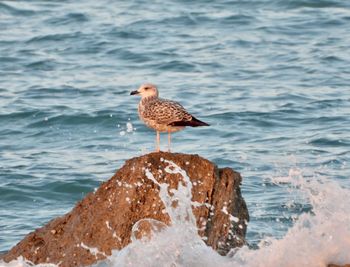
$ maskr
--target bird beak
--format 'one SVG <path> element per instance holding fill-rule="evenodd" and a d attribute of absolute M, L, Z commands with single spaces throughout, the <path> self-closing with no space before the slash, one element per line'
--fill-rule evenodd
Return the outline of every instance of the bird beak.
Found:
<path fill-rule="evenodd" d="M 134 91 L 130 92 L 130 95 L 135 95 L 140 93 L 136 90 L 137 91 Z"/>

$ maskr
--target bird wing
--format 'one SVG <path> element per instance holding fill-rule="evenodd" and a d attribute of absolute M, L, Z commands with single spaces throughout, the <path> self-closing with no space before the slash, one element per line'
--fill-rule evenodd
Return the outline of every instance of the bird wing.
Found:
<path fill-rule="evenodd" d="M 158 101 L 153 101 L 148 104 L 143 113 L 143 116 L 147 119 L 154 120 L 156 123 L 168 125 L 174 122 L 181 121 L 189 121 L 192 119 L 192 115 L 188 113 L 182 105 L 174 101 L 161 99 L 156 100 Z"/>

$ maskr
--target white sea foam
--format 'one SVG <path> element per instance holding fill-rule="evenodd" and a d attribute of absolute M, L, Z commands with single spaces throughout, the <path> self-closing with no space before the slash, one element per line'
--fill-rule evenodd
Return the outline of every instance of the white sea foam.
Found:
<path fill-rule="evenodd" d="M 128 133 L 133 132 L 134 129 L 132 123 L 131 122 L 127 122 L 126 125 L 126 129 Z"/>
<path fill-rule="evenodd" d="M 117 126 L 117 127 L 121 129 L 120 130 L 119 134 L 120 136 L 124 136 L 128 134 L 132 134 L 136 129 L 137 128 L 134 128 L 132 123 L 129 120 L 125 125 L 125 127 L 121 127 L 119 123 Z"/>
<path fill-rule="evenodd" d="M 258 250 L 252 250 L 245 248 L 238 251 L 233 259 L 234 262 L 241 262 L 243 266 L 257 267 L 270 266 L 304 266 L 323 267 L 330 263 L 336 263 L 341 264 L 350 263 L 350 255 L 349 251 L 350 243 L 350 218 L 349 213 L 350 209 L 349 190 L 340 187 L 336 182 L 325 179 L 319 179 L 315 178 L 305 179 L 302 175 L 301 171 L 297 169 L 291 169 L 288 177 L 278 177 L 271 180 L 276 183 L 289 183 L 292 188 L 303 195 L 312 206 L 312 212 L 301 214 L 295 223 L 283 238 L 279 240 L 273 239 L 263 240 Z"/>
<path fill-rule="evenodd" d="M 325 267 L 327 263 L 334 263 L 341 264 L 350 263 L 350 255 L 349 251 L 350 243 L 350 190 L 340 187 L 337 182 L 322 178 L 304 178 L 301 171 L 297 169 L 290 169 L 288 176 L 271 178 L 271 182 L 287 187 L 296 194 L 300 194 L 312 207 L 312 212 L 301 214 L 283 238 L 279 239 L 267 238 L 261 241 L 258 249 L 252 249 L 245 247 L 231 251 L 228 256 L 222 257 L 209 247 L 206 246 L 204 242 L 197 234 L 191 207 L 197 203 L 191 203 L 191 183 L 187 174 L 172 162 L 166 161 L 169 165 L 164 171 L 179 174 L 183 177 L 183 181 L 176 190 L 172 190 L 169 196 L 168 191 L 168 185 L 159 183 L 150 171 L 145 170 L 147 177 L 160 186 L 160 196 L 172 221 L 172 225 L 168 226 L 150 219 L 152 231 L 150 238 L 140 239 L 132 238 L 132 242 L 126 247 L 119 251 L 113 251 L 112 255 L 106 260 L 97 264 L 97 266 L 106 266 L 177 267 L 195 267 L 199 266 L 218 267 L 236 267 L 240 266 L 249 267 L 287 267 L 302 266 Z M 8 264 L 0 263 L 1 266 L 11 267 L 16 266 L 26 267 L 30 265 L 21 258 Z M 170 204 L 174 201 L 178 201 L 176 208 Z M 137 223 L 132 230 L 137 232 Z"/>
<path fill-rule="evenodd" d="M 34 266 L 39 267 L 57 267 L 57 265 L 55 264 L 46 264 L 48 263 L 35 265 L 31 262 L 26 260 L 21 256 L 16 260 L 12 261 L 9 263 L 4 263 L 4 262 L 0 260 L 0 267 L 30 267 Z"/>
<path fill-rule="evenodd" d="M 168 184 L 158 182 L 152 173 L 147 168 L 145 171 L 146 177 L 152 181 L 160 187 L 159 195 L 165 206 L 165 211 L 169 216 L 171 220 L 171 225 L 167 226 L 163 223 L 150 219 L 147 221 L 151 226 L 152 232 L 151 234 L 152 238 L 138 239 L 132 237 L 133 242 L 123 249 L 119 251 L 114 251 L 112 255 L 108 260 L 108 266 L 168 266 L 184 266 L 213 266 L 217 264 L 228 262 L 226 258 L 220 256 L 214 251 L 210 247 L 206 246 L 203 240 L 198 235 L 194 216 L 192 212 L 192 204 L 197 205 L 191 201 L 192 196 L 191 192 L 192 186 L 190 179 L 184 170 L 171 161 L 165 160 L 163 161 L 169 164 L 164 171 L 171 174 L 180 174 L 183 180 L 178 184 L 178 188 L 170 190 L 170 195 L 168 192 Z M 173 206 L 174 201 L 178 205 Z M 133 231 L 137 230 L 137 224 Z M 106 262 L 100 264 L 104 266 Z M 143 218 L 142 222 L 146 221 Z"/>
<path fill-rule="evenodd" d="M 88 250 L 89 252 L 97 258 L 98 254 L 100 254 L 104 256 L 106 256 L 106 254 L 98 250 L 98 248 L 94 247 L 87 246 L 87 245 L 82 242 L 76 246 L 81 247 Z"/>

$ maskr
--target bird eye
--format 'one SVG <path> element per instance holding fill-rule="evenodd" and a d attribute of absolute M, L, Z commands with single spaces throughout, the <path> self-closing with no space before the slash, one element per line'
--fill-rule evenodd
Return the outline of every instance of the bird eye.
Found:
<path fill-rule="evenodd" d="M 147 90 L 150 88 L 148 87 L 143 88 L 146 90 Z"/>

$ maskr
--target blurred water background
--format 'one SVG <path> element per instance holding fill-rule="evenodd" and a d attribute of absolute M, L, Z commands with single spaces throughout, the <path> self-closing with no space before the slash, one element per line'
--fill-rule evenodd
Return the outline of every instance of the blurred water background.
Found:
<path fill-rule="evenodd" d="M 251 246 L 257 248 L 265 238 L 282 239 L 301 214 L 312 211 L 312 202 L 290 190 L 290 186 L 273 179 L 293 176 L 295 169 L 307 180 L 328 179 L 349 190 L 350 158 L 350 2 L 341 0 L 317 0 L 153 1 L 36 1 L 0 1 L 0 251 L 7 251 L 28 233 L 53 218 L 69 211 L 75 203 L 107 179 L 129 158 L 154 150 L 155 134 L 139 121 L 137 113 L 138 98 L 128 94 L 146 81 L 158 85 L 161 97 L 177 100 L 198 118 L 211 124 L 209 128 L 188 129 L 173 135 L 173 152 L 197 153 L 222 167 L 232 167 L 243 175 L 242 191 L 250 212 L 251 219 L 248 229 L 247 239 Z M 162 147 L 166 150 L 166 137 L 162 136 Z"/>

